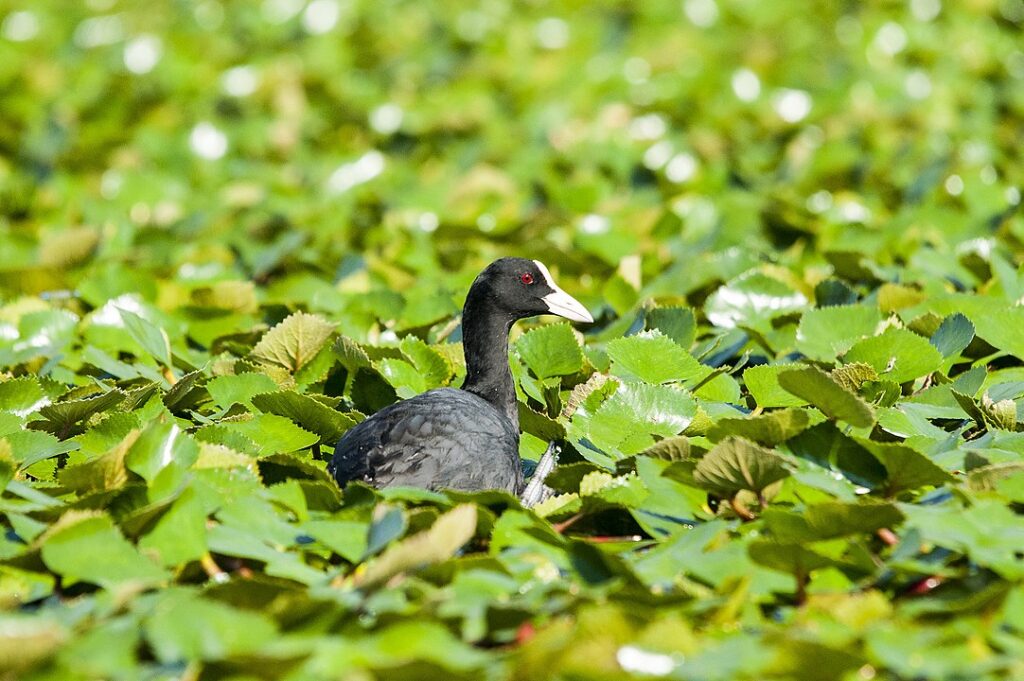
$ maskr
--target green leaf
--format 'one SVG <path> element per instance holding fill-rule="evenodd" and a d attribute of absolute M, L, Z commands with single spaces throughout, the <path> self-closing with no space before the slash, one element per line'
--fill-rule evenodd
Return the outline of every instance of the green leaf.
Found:
<path fill-rule="evenodd" d="M 454 372 L 453 368 L 446 358 L 418 338 L 410 335 L 402 339 L 400 346 L 401 351 L 423 378 L 426 388 L 435 388 L 445 386 L 451 378 Z"/>
<path fill-rule="evenodd" d="M 691 449 L 689 438 L 682 436 L 664 438 L 652 446 L 642 451 L 639 455 L 646 456 L 669 461 L 678 461 L 687 459 L 690 455 Z"/>
<path fill-rule="evenodd" d="M 165 664 L 181 664 L 196 660 L 217 661 L 248 654 L 255 655 L 279 637 L 275 623 L 264 614 L 236 608 L 183 589 L 173 589 L 162 594 L 144 625 L 145 636 L 157 659 Z"/>
<path fill-rule="evenodd" d="M 355 420 L 327 406 L 307 395 L 302 395 L 289 391 L 278 391 L 254 396 L 251 400 L 255 407 L 266 413 L 284 416 L 294 421 L 304 429 L 319 435 L 322 441 L 333 444 L 349 429 L 357 424 Z"/>
<path fill-rule="evenodd" d="M 127 396 L 124 392 L 115 389 L 97 396 L 79 399 L 66 400 L 43 407 L 37 412 L 44 420 L 31 422 L 30 427 L 40 430 L 45 430 L 56 435 L 62 439 L 82 431 L 81 422 L 96 414 L 107 410 L 122 402 Z"/>
<path fill-rule="evenodd" d="M 831 377 L 841 386 L 845 389 L 855 394 L 860 391 L 865 384 L 878 381 L 878 375 L 874 368 L 869 365 L 862 363 L 852 363 L 836 367 L 830 373 Z"/>
<path fill-rule="evenodd" d="M 810 426 L 811 420 L 807 411 L 802 409 L 788 409 L 744 418 L 719 418 L 707 433 L 708 438 L 714 442 L 733 436 L 770 446 L 779 444 L 793 437 Z"/>
<path fill-rule="evenodd" d="M 983 499 L 966 508 L 950 503 L 936 507 L 911 504 L 901 504 L 900 509 L 906 516 L 906 526 L 919 532 L 923 540 L 953 550 L 967 554 L 979 566 L 992 569 L 1007 579 L 1020 580 L 1024 575 L 1024 566 L 1019 557 L 1020 548 L 1024 543 L 1024 531 L 1019 516 L 1004 504 L 995 500 Z"/>
<path fill-rule="evenodd" d="M 0 640 L 0 668 L 4 669 L 11 679 L 19 678 L 19 672 L 28 672 L 51 659 L 63 649 L 72 637 L 72 631 L 53 614 L 8 612 L 0 615 L 0 629 L 5 633 Z"/>
<path fill-rule="evenodd" d="M 696 332 L 696 319 L 692 309 L 684 307 L 656 307 L 647 310 L 645 314 L 645 328 L 649 330 L 656 330 L 669 338 L 684 349 L 689 350 L 695 340 Z"/>
<path fill-rule="evenodd" d="M 167 467 L 172 465 L 181 469 L 187 469 L 198 458 L 198 447 L 194 440 L 174 423 L 154 423 L 145 429 L 134 442 L 124 459 L 126 467 L 140 476 L 148 482 L 152 483 L 159 473 Z"/>
<path fill-rule="evenodd" d="M 25 416 L 50 403 L 49 399 L 42 389 L 35 377 L 22 377 L 22 378 L 10 380 L 0 383 L 0 411 L 6 411 L 14 413 L 20 416 Z"/>
<path fill-rule="evenodd" d="M 886 468 L 886 489 L 890 495 L 905 490 L 911 490 L 926 486 L 937 486 L 953 480 L 952 476 L 918 451 L 902 444 L 877 442 L 864 438 L 856 438 L 857 442 L 874 456 Z"/>
<path fill-rule="evenodd" d="M 783 389 L 814 405 L 830 418 L 845 421 L 857 427 L 870 427 L 874 422 L 874 411 L 862 399 L 842 387 L 827 374 L 814 367 L 784 371 L 778 375 L 778 380 Z"/>
<path fill-rule="evenodd" d="M 967 316 L 974 325 L 978 336 L 993 346 L 1009 353 L 1020 359 L 1024 359 L 1024 306 L 1004 306 L 991 299 L 979 297 L 959 297 L 951 301 L 955 306 L 955 310 Z"/>
<path fill-rule="evenodd" d="M 17 469 L 17 464 L 12 456 L 10 444 L 4 440 L 0 440 L 0 494 L 5 489 L 9 482 L 13 479 Z"/>
<path fill-rule="evenodd" d="M 522 360 L 535 376 L 541 379 L 578 373 L 583 368 L 583 355 L 578 341 L 569 324 L 561 323 L 542 326 L 529 331 L 515 341 L 515 348 Z"/>
<path fill-rule="evenodd" d="M 196 408 L 199 404 L 206 401 L 208 397 L 208 393 L 205 388 L 206 377 L 200 369 L 188 373 L 181 377 L 163 396 L 163 401 L 168 410 L 175 414 Z"/>
<path fill-rule="evenodd" d="M 479 675 L 464 673 L 484 666 L 492 659 L 485 652 L 469 645 L 451 633 L 447 627 L 437 622 L 427 621 L 399 621 L 369 635 L 351 639 L 336 637 L 323 641 L 316 653 L 316 669 L 325 671 L 315 677 L 328 676 L 338 669 L 352 669 L 369 667 L 385 670 L 393 669 L 420 668 L 424 665 L 432 665 L 456 672 L 465 672 L 456 678 L 480 678 Z M 381 674 L 381 678 L 389 676 L 386 672 Z"/>
<path fill-rule="evenodd" d="M 847 351 L 860 339 L 873 335 L 882 318 L 877 308 L 864 305 L 843 305 L 809 310 L 803 314 L 797 330 L 796 349 L 811 359 L 826 362 L 834 362 L 835 358 Z"/>
<path fill-rule="evenodd" d="M 518 408 L 520 430 L 544 441 L 560 440 L 564 438 L 566 432 L 563 424 L 543 414 L 534 411 L 519 401 Z"/>
<path fill-rule="evenodd" d="M 145 318 L 126 309 L 120 309 L 120 315 L 129 334 L 158 364 L 168 368 L 172 366 L 170 342 L 166 331 Z"/>
<path fill-rule="evenodd" d="M 77 442 L 70 440 L 61 441 L 49 433 L 36 431 L 20 430 L 4 436 L 1 441 L 6 441 L 10 446 L 21 469 L 27 468 L 38 462 L 73 451 L 79 447 Z"/>
<path fill-rule="evenodd" d="M 802 578 L 808 575 L 814 570 L 834 566 L 838 563 L 832 559 L 797 543 L 783 543 L 765 540 L 757 540 L 749 543 L 748 550 L 751 559 L 761 565 Z"/>
<path fill-rule="evenodd" d="M 290 418 L 273 414 L 260 414 L 251 419 L 220 423 L 227 429 L 245 436 L 258 447 L 260 457 L 268 456 L 273 454 L 294 452 L 310 447 L 319 441 L 319 436 L 296 426 Z"/>
<path fill-rule="evenodd" d="M 365 571 L 354 576 L 353 583 L 362 589 L 381 584 L 397 574 L 420 568 L 449 558 L 474 536 L 477 522 L 477 511 L 475 506 L 470 504 L 461 504 L 439 517 L 429 529 L 391 546 L 366 567 Z"/>
<path fill-rule="evenodd" d="M 771 451 L 751 442 L 738 438 L 730 437 L 717 445 L 700 460 L 694 470 L 694 479 L 701 487 L 722 497 L 730 498 L 742 490 L 748 490 L 758 494 L 762 493 L 766 487 L 788 476 L 790 472 L 787 464 L 783 458 Z"/>
<path fill-rule="evenodd" d="M 842 357 L 845 363 L 861 362 L 872 366 L 878 373 L 881 378 L 903 383 L 928 374 L 938 369 L 942 363 L 942 355 L 928 340 L 912 332 L 903 329 L 889 328 L 883 334 L 860 341 Z"/>
<path fill-rule="evenodd" d="M 887 474 L 886 469 L 874 455 L 851 438 L 842 433 L 833 422 L 825 422 L 814 426 L 791 439 L 786 444 L 794 455 L 812 462 L 828 470 L 842 475 L 855 484 L 870 489 L 877 489 L 883 487 Z"/>
<path fill-rule="evenodd" d="M 251 356 L 258 360 L 284 367 L 294 373 L 311 361 L 325 345 L 334 331 L 334 325 L 318 315 L 300 312 L 296 312 L 266 332 L 251 352 Z"/>
<path fill-rule="evenodd" d="M 782 407 L 797 407 L 806 405 L 807 401 L 800 398 L 786 390 L 780 385 L 778 377 L 781 373 L 795 369 L 802 369 L 805 365 L 795 364 L 762 365 L 746 369 L 743 374 L 744 383 L 748 391 L 758 405 L 763 408 Z"/>
<path fill-rule="evenodd" d="M 802 310 L 807 307 L 808 302 L 805 296 L 779 280 L 757 271 L 751 271 L 741 275 L 716 290 L 705 302 L 705 312 L 709 321 L 714 325 L 722 328 L 749 327 L 763 333 L 771 329 L 771 320 L 782 315 Z"/>
<path fill-rule="evenodd" d="M 973 339 L 975 334 L 975 327 L 962 313 L 956 313 L 945 318 L 939 327 L 931 337 L 929 341 L 940 353 L 945 358 L 952 357 L 963 351 Z"/>
<path fill-rule="evenodd" d="M 274 392 L 279 387 L 268 375 L 253 372 L 233 375 L 218 376 L 209 380 L 204 386 L 220 409 L 226 409 L 236 404 L 252 407 L 251 400 L 255 394 Z"/>
<path fill-rule="evenodd" d="M 677 435 L 690 424 L 696 414 L 697 406 L 692 397 L 685 392 L 668 386 L 650 385 L 642 383 L 624 383 L 619 386 L 615 393 L 601 404 L 591 418 L 580 418 L 579 414 L 573 419 L 579 424 L 585 422 L 588 435 L 595 445 L 610 453 L 616 452 L 622 456 L 636 454 L 654 444 L 654 436 L 669 437 Z"/>
<path fill-rule="evenodd" d="M 410 363 L 404 360 L 395 358 L 386 358 L 376 361 L 373 365 L 395 390 L 399 397 L 406 399 L 428 390 L 427 379 Z"/>
<path fill-rule="evenodd" d="M 699 363 L 692 355 L 659 331 L 648 331 L 636 335 L 614 340 L 608 343 L 607 352 L 612 361 L 612 373 L 628 380 L 638 379 L 654 385 L 674 381 L 698 381 L 711 373 L 712 369 Z"/>
<path fill-rule="evenodd" d="M 762 515 L 762 519 L 775 538 L 783 542 L 804 543 L 869 532 L 898 525 L 903 519 L 903 514 L 891 503 L 851 503 L 829 502 L 810 505 L 797 511 L 790 511 L 773 508 L 766 509 Z"/>
<path fill-rule="evenodd" d="M 303 525 L 303 531 L 346 560 L 353 563 L 357 562 L 367 553 L 367 523 L 358 521 L 326 519 L 309 521 Z"/>
<path fill-rule="evenodd" d="M 206 533 L 207 515 L 197 493 L 190 488 L 185 488 L 169 509 L 159 520 L 153 529 L 140 539 L 139 547 L 143 554 L 153 555 L 160 564 L 168 568 L 199 560 L 207 552 Z"/>
<path fill-rule="evenodd" d="M 141 585 L 154 585 L 164 580 L 167 575 L 157 565 L 140 555 L 132 545 L 120 533 L 109 516 L 97 513 L 73 511 L 67 513 L 42 538 L 41 555 L 48 568 L 54 572 L 63 576 L 65 585 L 78 581 L 90 582 L 108 588 L 124 583 L 132 582 Z"/>

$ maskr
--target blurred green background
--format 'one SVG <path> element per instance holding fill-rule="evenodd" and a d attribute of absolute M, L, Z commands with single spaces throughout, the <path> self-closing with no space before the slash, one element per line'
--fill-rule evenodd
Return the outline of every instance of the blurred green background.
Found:
<path fill-rule="evenodd" d="M 1020 200 L 1024 59 L 1020 38 L 1024 5 L 1018 0 L 843 3 L 678 1 L 565 3 L 313 1 L 131 3 L 96 1 L 5 3 L 0 50 L 0 193 L 3 284 L 9 293 L 60 288 L 42 269 L 52 264 L 81 267 L 67 274 L 69 287 L 96 267 L 150 267 L 160 277 L 214 277 L 224 270 L 255 277 L 284 273 L 298 288 L 308 278 L 329 282 L 356 276 L 449 283 L 460 288 L 485 260 L 509 252 L 544 256 L 579 280 L 592 305 L 630 293 L 601 287 L 629 255 L 627 281 L 652 293 L 685 293 L 706 283 L 693 265 L 734 245 L 756 259 L 802 258 L 786 249 L 863 252 L 885 265 L 984 235 Z M 110 274 L 109 295 L 138 285 Z M 288 297 L 281 276 L 268 295 Z M 915 268 L 941 267 L 922 254 Z M 1019 220 L 1007 228 L 1015 240 L 1023 236 Z"/>

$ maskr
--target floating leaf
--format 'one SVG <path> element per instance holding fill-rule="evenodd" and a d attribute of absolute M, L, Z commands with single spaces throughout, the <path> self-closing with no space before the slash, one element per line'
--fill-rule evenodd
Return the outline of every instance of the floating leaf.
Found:
<path fill-rule="evenodd" d="M 251 406 L 251 400 L 253 396 L 262 393 L 268 393 L 277 390 L 278 386 L 269 376 L 259 373 L 243 373 L 234 375 L 219 376 L 211 379 L 206 383 L 205 387 L 219 408 L 226 409 L 235 404 Z"/>
<path fill-rule="evenodd" d="M 876 489 L 883 486 L 887 475 L 886 469 L 874 455 L 851 438 L 841 432 L 833 422 L 825 422 L 814 426 L 791 439 L 786 444 L 790 451 L 795 455 L 813 462 L 819 466 L 845 477 L 855 484 L 870 489 Z"/>
<path fill-rule="evenodd" d="M 708 432 L 708 438 L 715 442 L 734 436 L 766 445 L 773 446 L 786 441 L 809 427 L 811 420 L 807 411 L 800 409 L 788 409 L 746 418 L 720 418 Z"/>
<path fill-rule="evenodd" d="M 974 338 L 975 332 L 974 326 L 962 313 L 956 313 L 945 318 L 939 327 L 931 337 L 929 341 L 940 353 L 945 358 L 952 357 L 964 350 Z"/>
<path fill-rule="evenodd" d="M 607 347 L 608 354 L 612 361 L 612 372 L 628 380 L 640 379 L 648 383 L 657 384 L 673 381 L 696 381 L 710 374 L 712 369 L 701 364 L 688 352 L 657 330 L 611 341 Z"/>
<path fill-rule="evenodd" d="M 688 438 L 684 436 L 678 436 L 662 439 L 652 446 L 640 452 L 640 455 L 652 457 L 669 461 L 679 461 L 689 458 L 691 449 L 690 443 Z"/>
<path fill-rule="evenodd" d="M 259 449 L 259 456 L 266 456 L 278 453 L 289 453 L 310 447 L 319 441 L 319 436 L 299 427 L 289 418 L 273 414 L 260 414 L 251 419 L 228 422 L 221 422 L 221 426 L 244 436 Z"/>
<path fill-rule="evenodd" d="M 334 325 L 317 315 L 297 312 L 288 317 L 265 333 L 252 351 L 251 356 L 256 359 L 283 367 L 294 373 L 311 361 L 325 345 L 334 331 Z"/>
<path fill-rule="evenodd" d="M 767 567 L 794 575 L 801 579 L 805 578 L 811 571 L 837 565 L 836 561 L 798 543 L 783 543 L 764 540 L 752 541 L 748 548 L 750 557 L 754 562 Z"/>
<path fill-rule="evenodd" d="M 746 387 L 758 405 L 763 408 L 782 407 L 795 407 L 807 405 L 807 401 L 785 390 L 779 383 L 779 374 L 795 369 L 801 369 L 805 365 L 795 364 L 780 364 L 778 365 L 762 365 L 749 368 L 744 371 L 743 376 Z"/>
<path fill-rule="evenodd" d="M 705 311 L 709 321 L 716 326 L 727 328 L 746 326 L 762 331 L 770 330 L 770 320 L 782 315 L 802 310 L 808 305 L 807 298 L 779 280 L 756 271 L 751 271 L 732 280 L 726 285 L 719 288 L 708 299 L 705 305 Z"/>
<path fill-rule="evenodd" d="M 688 350 L 693 344 L 696 333 L 696 319 L 692 310 L 684 307 L 656 307 L 646 310 L 645 315 L 645 327 L 649 330 L 656 330 L 669 338 L 684 349 Z"/>
<path fill-rule="evenodd" d="M 158 660 L 166 664 L 176 664 L 186 660 L 221 660 L 244 654 L 256 654 L 278 637 L 277 627 L 267 615 L 240 609 L 202 596 L 198 593 L 182 589 L 173 589 L 162 594 L 144 625 L 145 636 Z"/>
<path fill-rule="evenodd" d="M 422 377 L 427 388 L 441 387 L 447 384 L 454 372 L 452 367 L 448 360 L 435 350 L 419 339 L 414 336 L 406 336 L 400 343 L 401 350 Z"/>
<path fill-rule="evenodd" d="M 696 412 L 696 403 L 687 393 L 667 386 L 659 386 L 640 383 L 624 383 L 619 386 L 615 393 L 598 407 L 591 418 L 586 419 L 588 436 L 597 446 L 612 452 L 617 451 L 624 455 L 635 454 L 654 444 L 654 436 L 669 437 L 677 435 L 690 424 Z"/>
<path fill-rule="evenodd" d="M 878 375 L 874 368 L 867 364 L 861 363 L 852 363 L 836 367 L 830 372 L 832 377 L 840 386 L 853 393 L 857 393 L 867 383 L 878 380 Z"/>
<path fill-rule="evenodd" d="M 135 313 L 125 309 L 120 309 L 120 315 L 126 329 L 131 336 L 157 363 L 167 368 L 172 367 L 170 342 L 166 331 L 147 319 Z"/>
<path fill-rule="evenodd" d="M 926 339 L 905 329 L 889 328 L 883 334 L 860 341 L 847 352 L 843 358 L 846 363 L 865 363 L 873 367 L 881 377 L 900 383 L 912 380 L 930 373 L 939 368 L 942 363 L 942 354 Z"/>
<path fill-rule="evenodd" d="M 97 396 L 79 399 L 67 400 L 44 406 L 37 412 L 44 420 L 31 422 L 30 427 L 55 434 L 62 439 L 81 431 L 81 422 L 96 414 L 107 410 L 122 402 L 127 397 L 125 393 L 115 389 Z"/>
<path fill-rule="evenodd" d="M 350 428 L 357 424 L 355 420 L 327 406 L 307 395 L 302 395 L 289 391 L 278 391 L 254 396 L 251 401 L 259 409 L 267 413 L 280 415 L 291 419 L 304 429 L 317 434 L 325 442 L 334 443 Z"/>
<path fill-rule="evenodd" d="M 857 442 L 883 464 L 886 470 L 886 489 L 890 495 L 905 490 L 917 489 L 921 487 L 941 485 L 952 480 L 952 476 L 921 453 L 903 444 L 877 442 L 863 438 L 857 438 Z"/>
<path fill-rule="evenodd" d="M 866 305 L 843 305 L 809 310 L 803 314 L 797 330 L 796 348 L 806 356 L 816 361 L 831 362 L 848 350 L 858 341 L 864 337 L 872 335 L 881 320 L 881 315 L 876 308 Z"/>
<path fill-rule="evenodd" d="M 462 504 L 440 516 L 429 529 L 388 548 L 363 571 L 354 576 L 353 583 L 364 588 L 379 584 L 400 573 L 415 569 L 450 558 L 461 547 L 473 537 L 476 528 L 477 518 L 476 507 L 470 504 Z"/>
<path fill-rule="evenodd" d="M 694 470 L 694 479 L 701 487 L 722 497 L 730 498 L 742 490 L 748 490 L 760 494 L 770 485 L 788 476 L 790 472 L 784 459 L 770 450 L 740 438 L 730 437 L 717 445 L 700 460 Z"/>
<path fill-rule="evenodd" d="M 842 387 L 827 374 L 813 367 L 785 371 L 778 375 L 779 384 L 787 391 L 814 405 L 830 418 L 842 420 L 858 427 L 870 427 L 874 422 L 874 412 L 861 398 Z"/>
<path fill-rule="evenodd" d="M 24 377 L 17 379 L 11 380 L 0 383 L 0 411 L 6 411 L 14 413 L 20 416 L 25 416 L 49 404 L 50 400 L 44 392 L 36 379 L 32 377 Z"/>
<path fill-rule="evenodd" d="M 764 511 L 762 518 L 774 537 L 783 542 L 803 543 L 874 531 L 881 528 L 894 527 L 903 521 L 903 514 L 891 503 L 850 503 L 830 502 L 810 505 L 798 511 L 787 511 L 776 508 L 769 508 Z"/>
<path fill-rule="evenodd" d="M 540 379 L 571 374 L 581 371 L 583 364 L 583 355 L 575 335 L 570 325 L 563 323 L 542 326 L 527 332 L 516 341 L 515 348 L 526 365 Z"/>
<path fill-rule="evenodd" d="M 41 538 L 41 556 L 49 569 L 63 576 L 66 585 L 76 581 L 84 581 L 107 587 L 112 587 L 122 583 L 133 582 L 143 585 L 154 585 L 164 580 L 167 576 L 157 565 L 140 555 L 136 550 L 120 533 L 109 516 L 97 513 L 70 511 Z"/>
<path fill-rule="evenodd" d="M 151 530 L 139 542 L 139 548 L 143 554 L 155 555 L 159 563 L 166 567 L 173 567 L 201 559 L 207 551 L 206 534 L 207 515 L 202 502 L 197 493 L 190 488 L 186 488 Z"/>

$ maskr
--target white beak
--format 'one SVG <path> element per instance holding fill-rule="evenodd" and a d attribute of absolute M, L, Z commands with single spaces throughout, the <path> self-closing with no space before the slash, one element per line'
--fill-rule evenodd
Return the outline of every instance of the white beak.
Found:
<path fill-rule="evenodd" d="M 594 321 L 592 316 L 582 304 L 555 284 L 548 270 L 544 264 L 538 261 L 534 261 L 546 280 L 546 284 L 554 291 L 542 297 L 550 313 L 574 321 L 590 323 Z"/>

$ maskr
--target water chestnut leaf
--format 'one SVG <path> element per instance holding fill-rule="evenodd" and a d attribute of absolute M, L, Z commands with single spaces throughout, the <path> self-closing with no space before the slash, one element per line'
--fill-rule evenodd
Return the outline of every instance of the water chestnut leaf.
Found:
<path fill-rule="evenodd" d="M 252 351 L 251 356 L 257 360 L 277 365 L 295 373 L 313 359 L 326 344 L 334 331 L 334 325 L 318 315 L 298 312 L 291 315 L 265 333 Z"/>
<path fill-rule="evenodd" d="M 266 413 L 288 417 L 304 429 L 319 435 L 322 441 L 333 444 L 350 428 L 357 424 L 354 419 L 327 406 L 307 395 L 302 395 L 289 391 L 277 391 L 253 396 L 251 401 L 255 407 Z"/>
<path fill-rule="evenodd" d="M 842 420 L 858 427 L 870 427 L 874 422 L 874 412 L 861 398 L 845 389 L 827 374 L 814 367 L 806 367 L 801 369 L 792 369 L 778 374 L 778 380 L 781 387 L 790 393 L 814 405 L 830 418 Z"/>
<path fill-rule="evenodd" d="M 942 355 L 928 340 L 912 332 L 903 329 L 889 328 L 883 334 L 858 342 L 843 357 L 845 363 L 864 363 L 873 367 L 881 378 L 901 383 L 918 378 L 938 369 L 942 362 Z"/>
<path fill-rule="evenodd" d="M 607 352 L 612 361 L 612 373 L 626 380 L 642 380 L 648 383 L 659 384 L 674 381 L 683 381 L 696 382 L 710 374 L 712 369 L 701 364 L 688 352 L 659 331 L 647 331 L 639 334 L 614 340 L 607 344 Z"/>
<path fill-rule="evenodd" d="M 669 306 L 670 307 L 654 307 L 645 311 L 645 328 L 649 330 L 656 330 L 669 338 L 685 350 L 689 350 L 695 340 L 697 325 L 694 313 L 690 308 Z"/>
<path fill-rule="evenodd" d="M 252 397 L 261 393 L 268 393 L 277 390 L 278 386 L 269 376 L 261 373 L 242 373 L 242 374 L 218 376 L 207 381 L 205 387 L 218 407 L 227 409 L 235 404 L 250 406 Z"/>
<path fill-rule="evenodd" d="M 873 335 L 882 318 L 877 308 L 866 305 L 842 305 L 808 310 L 802 315 L 796 337 L 796 348 L 810 359 L 827 362 L 834 361 L 836 357 L 843 354 L 862 338 Z"/>
<path fill-rule="evenodd" d="M 166 573 L 153 562 L 139 554 L 135 547 L 124 538 L 107 514 L 91 512 L 69 511 L 40 539 L 42 559 L 52 571 L 63 576 L 66 585 L 76 581 L 83 581 L 107 587 L 125 583 L 135 583 L 141 585 L 154 585 L 166 579 Z"/>
<path fill-rule="evenodd" d="M 121 309 L 120 314 L 125 328 L 133 339 L 159 364 L 168 368 L 172 366 L 170 342 L 165 330 L 147 319 L 129 310 Z"/>
<path fill-rule="evenodd" d="M 440 516 L 428 530 L 412 536 L 388 548 L 362 571 L 354 574 L 352 584 L 361 588 L 368 588 L 384 582 L 397 574 L 442 561 L 450 557 L 474 536 L 477 520 L 476 507 L 470 504 L 462 504 Z"/>
<path fill-rule="evenodd" d="M 734 436 L 769 446 L 773 446 L 788 440 L 809 427 L 812 421 L 808 411 L 801 409 L 787 409 L 745 418 L 722 418 L 716 421 L 706 435 L 711 441 L 716 442 Z"/>
<path fill-rule="evenodd" d="M 945 318 L 939 327 L 930 338 L 929 342 L 937 349 L 944 358 L 955 356 L 966 348 L 974 338 L 975 332 L 974 325 L 962 313 L 956 313 Z"/>
<path fill-rule="evenodd" d="M 770 450 L 749 441 L 735 437 L 729 437 L 718 444 L 702 458 L 698 462 L 693 473 L 694 481 L 703 488 L 722 497 L 731 498 L 744 489 L 760 494 L 771 484 L 790 475 L 789 467 L 783 458 Z"/>
<path fill-rule="evenodd" d="M 881 528 L 893 528 L 902 522 L 904 515 L 891 503 L 851 503 L 829 502 L 809 505 L 798 511 L 788 511 L 773 507 L 765 510 L 762 518 L 774 537 L 783 542 L 803 543 L 829 539 L 854 534 L 872 532 Z"/>
<path fill-rule="evenodd" d="M 515 341 L 514 347 L 523 361 L 536 377 L 541 379 L 572 374 L 581 370 L 583 366 L 583 355 L 576 337 L 570 325 L 563 323 L 542 326 L 529 331 Z"/>
<path fill-rule="evenodd" d="M 779 374 L 796 369 L 802 369 L 804 365 L 796 364 L 757 365 L 743 371 L 743 378 L 747 389 L 758 405 L 763 408 L 780 407 L 797 407 L 806 405 L 808 402 L 785 389 L 779 384 Z"/>

